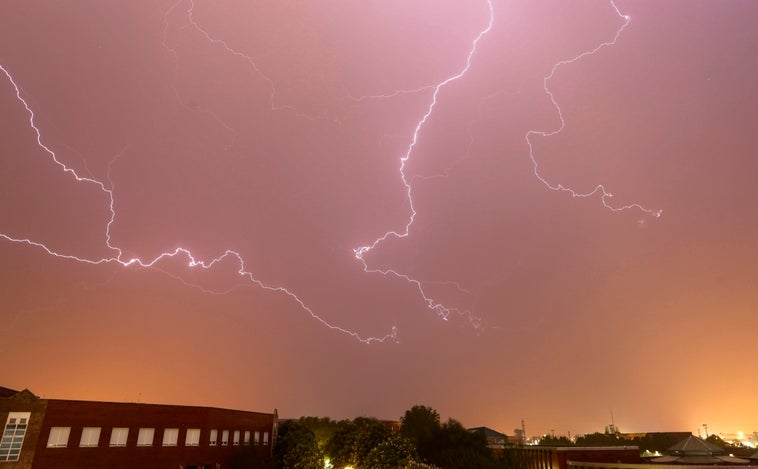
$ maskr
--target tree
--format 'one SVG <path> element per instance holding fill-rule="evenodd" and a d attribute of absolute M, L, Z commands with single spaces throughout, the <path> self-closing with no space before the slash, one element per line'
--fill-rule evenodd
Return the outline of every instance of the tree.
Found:
<path fill-rule="evenodd" d="M 340 423 L 327 417 L 304 417 L 299 417 L 298 421 L 309 429 L 314 433 L 320 451 L 324 452 L 329 441 L 340 427 Z"/>
<path fill-rule="evenodd" d="M 337 429 L 326 445 L 325 453 L 335 468 L 341 468 L 354 464 L 355 460 L 355 448 L 354 441 L 355 439 L 356 427 L 351 420 L 339 421 Z"/>
<path fill-rule="evenodd" d="M 623 444 L 632 446 L 630 445 L 638 446 L 641 452 L 648 451 L 653 452 L 657 451 L 663 453 L 670 447 L 677 442 L 677 439 L 670 434 L 662 433 L 648 433 L 643 436 L 639 436 L 634 438 L 628 443 Z"/>
<path fill-rule="evenodd" d="M 577 437 L 575 442 L 577 446 L 622 446 L 628 443 L 628 441 L 620 438 L 615 434 L 601 433 L 597 432 L 592 434 L 587 434 Z"/>
<path fill-rule="evenodd" d="M 424 463 L 417 461 L 413 461 L 397 469 L 442 469 L 438 467 L 431 464 Z"/>
<path fill-rule="evenodd" d="M 456 420 L 450 419 L 442 425 L 436 434 L 432 446 L 434 450 L 431 454 L 429 462 L 444 469 L 490 469 L 496 467 L 496 462 L 492 452 L 488 447 L 485 435 L 481 432 L 471 432 L 467 430 Z"/>
<path fill-rule="evenodd" d="M 297 421 L 286 421 L 279 426 L 278 432 L 277 443 L 274 449 L 272 460 L 275 468 L 283 469 L 321 469 L 323 465 L 322 459 L 318 447 L 315 436 L 305 425 Z"/>
<path fill-rule="evenodd" d="M 398 435 L 390 435 L 370 451 L 366 459 L 363 467 L 367 469 L 391 469 L 404 468 L 416 461 L 416 450 L 412 443 L 405 437 Z"/>
<path fill-rule="evenodd" d="M 573 446 L 573 444 L 567 437 L 562 435 L 561 436 L 545 435 L 538 441 L 538 445 L 543 446 Z"/>
<path fill-rule="evenodd" d="M 404 415 L 401 419 L 401 425 L 400 434 L 410 440 L 416 447 L 419 457 L 425 462 L 429 462 L 434 452 L 433 443 L 435 438 L 441 429 L 440 418 L 438 413 L 433 408 L 419 405 L 415 405 L 410 410 L 406 411 Z"/>
<path fill-rule="evenodd" d="M 354 422 L 357 426 L 357 430 L 355 440 L 355 457 L 356 455 L 355 465 L 359 467 L 363 468 L 370 452 L 390 437 L 390 430 L 380 423 L 377 419 L 361 417 L 355 419 Z"/>
<path fill-rule="evenodd" d="M 390 431 L 376 419 L 360 417 L 350 421 L 340 422 L 339 427 L 326 446 L 326 452 L 334 467 L 339 468 L 350 466 L 362 467 L 372 449 L 380 445 L 390 435 Z"/>
<path fill-rule="evenodd" d="M 722 438 L 715 434 L 711 434 L 704 440 L 719 447 L 723 449 L 724 448 L 729 445 Z"/>

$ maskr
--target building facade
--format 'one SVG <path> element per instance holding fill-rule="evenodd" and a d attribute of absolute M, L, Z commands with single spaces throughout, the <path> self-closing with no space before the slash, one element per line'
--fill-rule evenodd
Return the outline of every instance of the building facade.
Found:
<path fill-rule="evenodd" d="M 641 460 L 638 447 L 634 446 L 584 447 L 562 447 L 540 446 L 523 446 L 518 448 L 519 456 L 523 462 L 523 466 L 527 469 L 569 469 L 569 462 L 615 463 L 640 464 Z"/>
<path fill-rule="evenodd" d="M 601 463 L 579 462 L 570 461 L 568 464 L 568 469 L 683 469 L 682 465 L 647 464 L 628 464 L 620 463 L 616 464 L 608 463 Z M 691 465 L 683 466 L 687 469 L 734 469 L 734 465 L 720 465 L 706 464 L 704 465 Z"/>
<path fill-rule="evenodd" d="M 0 425 L 4 425 L 0 451 L 0 469 L 96 468 L 155 468 L 190 469 L 253 468 L 258 467 L 271 457 L 278 421 L 277 412 L 265 413 L 215 408 L 156 404 L 103 402 L 48 399 L 40 399 L 27 390 L 17 392 L 0 387 Z"/>

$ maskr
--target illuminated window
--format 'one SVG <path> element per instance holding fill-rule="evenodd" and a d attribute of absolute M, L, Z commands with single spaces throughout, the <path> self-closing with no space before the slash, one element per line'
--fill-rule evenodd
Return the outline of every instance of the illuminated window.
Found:
<path fill-rule="evenodd" d="M 223 430 L 222 435 L 222 446 L 226 446 L 228 445 L 229 435 L 229 431 L 227 430 Z"/>
<path fill-rule="evenodd" d="M 51 427 L 49 436 L 48 438 L 47 447 L 67 447 L 68 440 L 70 432 L 70 427 Z"/>
<path fill-rule="evenodd" d="M 101 429 L 100 427 L 83 427 L 79 447 L 97 447 L 98 445 Z"/>
<path fill-rule="evenodd" d="M 125 427 L 115 427 L 112 429 L 109 446 L 112 447 L 122 447 L 126 446 L 128 434 L 129 429 Z"/>
<path fill-rule="evenodd" d="M 18 461 L 25 434 L 30 416 L 30 413 L 14 412 L 10 412 L 8 416 L 0 445 L 0 461 Z"/>
<path fill-rule="evenodd" d="M 263 433 L 263 443 L 264 445 L 268 445 L 269 443 L 269 434 L 267 431 Z"/>
<path fill-rule="evenodd" d="M 216 446 L 217 444 L 217 440 L 218 430 L 213 428 L 210 432 L 209 443 L 210 446 Z"/>
<path fill-rule="evenodd" d="M 235 430 L 233 434 L 233 445 L 235 446 L 239 446 L 240 442 L 240 432 L 239 430 Z"/>
<path fill-rule="evenodd" d="M 254 445 L 259 445 L 260 443 L 260 433 L 259 431 L 255 431 L 254 434 Z"/>
<path fill-rule="evenodd" d="M 185 446 L 199 446 L 200 434 L 200 429 L 187 429 L 186 434 L 185 442 Z"/>
<path fill-rule="evenodd" d="M 250 445 L 250 431 L 245 431 L 244 434 L 244 445 Z"/>
<path fill-rule="evenodd" d="M 164 429 L 162 446 L 177 446 L 178 436 L 178 428 L 167 428 Z"/>
<path fill-rule="evenodd" d="M 153 445 L 154 437 L 154 428 L 140 428 L 138 433 L 137 446 L 147 447 Z"/>

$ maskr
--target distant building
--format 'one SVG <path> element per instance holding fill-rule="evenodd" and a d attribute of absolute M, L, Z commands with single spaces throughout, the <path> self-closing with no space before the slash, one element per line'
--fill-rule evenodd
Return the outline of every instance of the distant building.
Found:
<path fill-rule="evenodd" d="M 505 447 L 508 437 L 504 434 L 487 427 L 477 427 L 468 429 L 468 431 L 473 433 L 478 432 L 483 433 L 487 441 L 488 447 L 492 449 L 502 449 Z"/>
<path fill-rule="evenodd" d="M 379 420 L 379 422 L 393 434 L 399 434 L 399 433 L 401 429 L 401 422 L 392 420 Z"/>
<path fill-rule="evenodd" d="M 746 465 L 750 463 L 749 459 L 737 458 L 725 454 L 723 449 L 706 441 L 689 434 L 688 437 L 669 448 L 668 455 L 649 459 L 650 463 L 637 464 L 624 462 L 610 463 L 602 463 L 577 459 L 568 460 L 568 469 L 656 469 L 680 467 L 684 466 L 694 468 L 723 469 L 732 468 L 736 465 Z"/>
<path fill-rule="evenodd" d="M 0 469 L 132 468 L 213 469 L 244 467 L 267 460 L 271 457 L 278 421 L 277 413 L 264 413 L 206 407 L 154 404 L 41 399 L 27 390 L 19 392 L 0 387 L 0 424 L 5 425 L 0 448 Z"/>
<path fill-rule="evenodd" d="M 723 448 L 720 447 L 693 435 L 689 435 L 685 440 L 679 442 L 668 449 L 668 455 L 663 456 L 650 459 L 650 463 L 667 464 L 708 465 L 748 465 L 750 460 L 736 457 L 726 454 Z"/>
<path fill-rule="evenodd" d="M 578 461 L 586 463 L 596 464 L 596 467 L 610 467 L 606 465 L 616 463 L 639 464 L 641 460 L 638 447 L 634 446 L 577 447 L 523 446 L 516 450 L 521 461 L 526 469 L 568 469 L 569 463 Z"/>

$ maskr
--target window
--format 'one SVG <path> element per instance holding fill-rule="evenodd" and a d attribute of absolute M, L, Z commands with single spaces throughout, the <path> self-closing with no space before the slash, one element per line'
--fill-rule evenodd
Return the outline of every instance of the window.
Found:
<path fill-rule="evenodd" d="M 49 436 L 47 444 L 47 447 L 67 447 L 68 440 L 70 432 L 70 427 L 51 427 Z"/>
<path fill-rule="evenodd" d="M 112 429 L 109 447 L 122 447 L 126 446 L 129 428 L 123 427 L 115 427 Z"/>
<path fill-rule="evenodd" d="M 268 433 L 267 431 L 263 433 L 263 443 L 264 445 L 268 445 L 269 443 L 269 431 Z"/>
<path fill-rule="evenodd" d="M 140 428 L 138 433 L 137 446 L 147 447 L 153 445 L 154 437 L 154 428 Z"/>
<path fill-rule="evenodd" d="M 245 431 L 244 434 L 244 445 L 250 445 L 250 431 Z"/>
<path fill-rule="evenodd" d="M 200 429 L 187 429 L 186 434 L 185 442 L 185 446 L 199 446 L 200 434 Z"/>
<path fill-rule="evenodd" d="M 229 431 L 227 430 L 223 430 L 222 435 L 222 446 L 226 446 L 228 445 L 229 435 Z"/>
<path fill-rule="evenodd" d="M 98 445 L 101 429 L 100 427 L 83 427 L 79 447 L 97 447 Z"/>
<path fill-rule="evenodd" d="M 164 429 L 162 446 L 177 446 L 178 436 L 178 428 L 167 428 Z"/>
<path fill-rule="evenodd" d="M 240 432 L 239 430 L 235 430 L 233 434 L 233 445 L 235 446 L 239 446 L 240 442 Z"/>
<path fill-rule="evenodd" d="M 0 445 L 0 462 L 5 461 L 18 461 L 29 419 L 31 414 L 28 412 L 10 412 L 8 416 Z"/>
<path fill-rule="evenodd" d="M 260 443 L 260 433 L 259 431 L 255 431 L 254 434 L 254 445 L 259 445 Z"/>
<path fill-rule="evenodd" d="M 210 431 L 209 444 L 211 446 L 216 446 L 217 442 L 218 429 L 213 429 Z"/>

